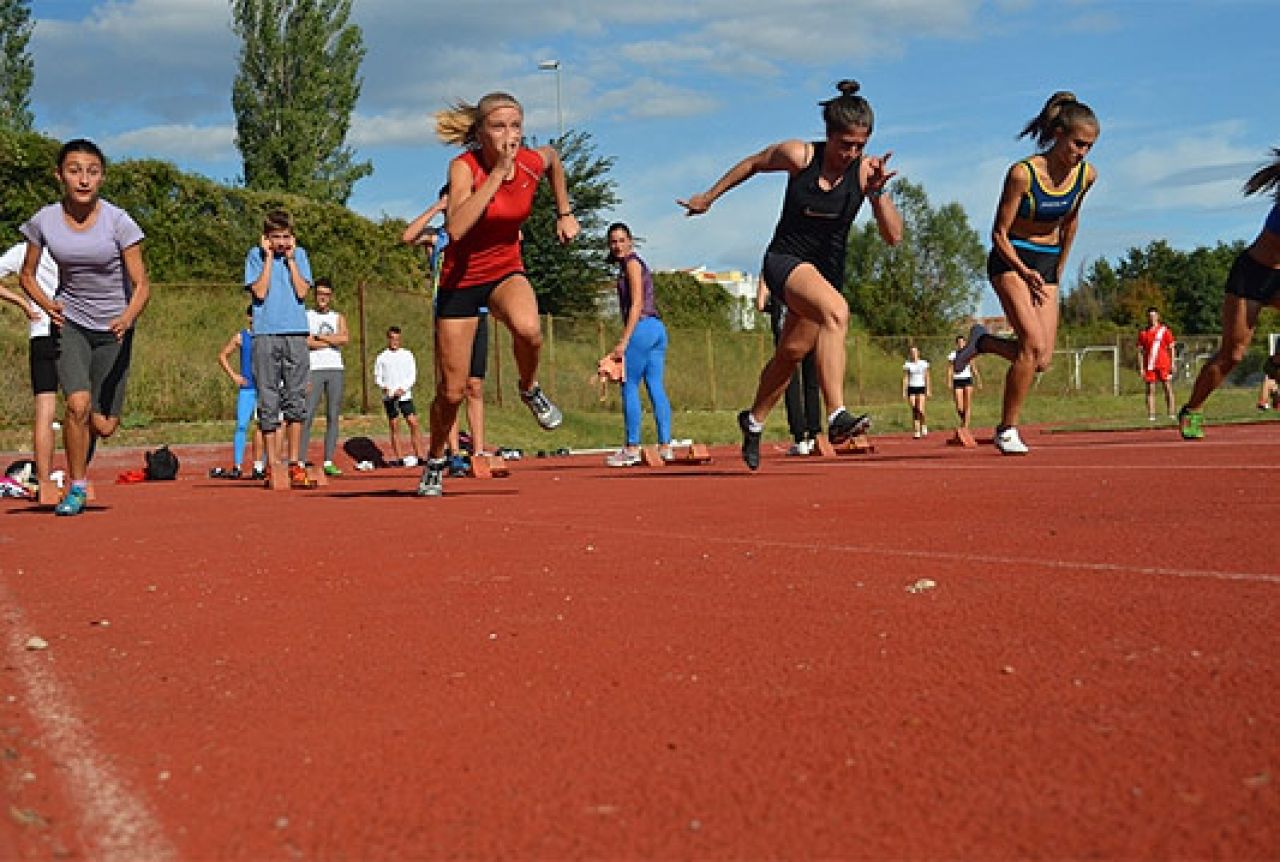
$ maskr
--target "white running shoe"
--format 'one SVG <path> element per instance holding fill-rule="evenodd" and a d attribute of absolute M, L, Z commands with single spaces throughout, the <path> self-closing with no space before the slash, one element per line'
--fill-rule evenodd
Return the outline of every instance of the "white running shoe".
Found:
<path fill-rule="evenodd" d="M 418 458 L 413 455 L 408 455 L 403 458 L 402 463 L 404 467 L 411 468 L 418 466 L 419 462 Z"/>
<path fill-rule="evenodd" d="M 974 324 L 966 337 L 966 345 L 958 351 L 952 362 L 953 371 L 960 372 L 970 364 L 978 352 L 978 343 L 982 337 L 988 333 L 984 326 L 980 324 Z"/>
<path fill-rule="evenodd" d="M 1016 427 L 1010 427 L 996 433 L 994 440 L 996 448 L 1004 455 L 1026 455 L 1030 450 L 1022 441 Z"/>
<path fill-rule="evenodd" d="M 812 454 L 814 446 L 814 441 L 809 439 L 803 439 L 792 444 L 786 452 L 787 456 L 808 456 Z"/>
<path fill-rule="evenodd" d="M 918 429 L 913 432 L 913 439 L 921 439 L 922 435 L 921 431 Z"/>
<path fill-rule="evenodd" d="M 605 462 L 608 467 L 629 467 L 639 465 L 642 459 L 639 450 L 629 451 L 624 448 L 606 457 Z"/>

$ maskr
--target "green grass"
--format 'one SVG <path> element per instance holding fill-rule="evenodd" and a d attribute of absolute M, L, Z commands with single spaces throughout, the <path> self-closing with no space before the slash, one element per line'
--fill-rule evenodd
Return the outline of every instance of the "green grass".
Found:
<path fill-rule="evenodd" d="M 530 454 L 540 449 L 611 447 L 622 443 L 622 419 L 620 410 L 568 410 L 563 426 L 554 433 L 541 432 L 524 407 L 509 403 L 500 406 L 490 404 L 486 411 L 488 444 L 521 448 Z M 1141 394 L 1116 397 L 1107 395 L 1045 396 L 1033 392 L 1024 409 L 1023 422 L 1061 430 L 1150 428 Z M 122 447 L 191 443 L 230 443 L 235 425 L 230 419 L 181 422 L 154 422 L 144 425 L 123 424 L 109 445 Z M 714 444 L 738 442 L 734 409 L 676 411 L 673 420 L 674 436 Z M 1205 409 L 1210 424 L 1252 421 L 1274 417 L 1255 410 L 1255 391 L 1226 387 L 1214 394 Z M 910 413 L 905 401 L 862 405 L 874 418 L 873 434 L 910 431 Z M 346 414 L 342 421 L 342 439 L 362 435 L 384 440 L 387 428 L 385 416 L 378 414 Z M 999 390 L 988 386 L 975 397 L 974 428 L 990 428 L 999 418 Z M 949 400 L 936 397 L 929 404 L 930 430 L 944 431 L 955 427 L 955 414 Z M 30 445 L 30 432 L 26 427 L 10 425 L 0 428 L 0 451 L 26 451 Z M 785 411 L 780 404 L 770 417 L 765 438 L 776 441 L 786 440 Z M 646 441 L 654 440 L 652 417 L 647 411 L 642 431 Z M 322 438 L 323 419 L 313 427 L 313 441 Z"/>

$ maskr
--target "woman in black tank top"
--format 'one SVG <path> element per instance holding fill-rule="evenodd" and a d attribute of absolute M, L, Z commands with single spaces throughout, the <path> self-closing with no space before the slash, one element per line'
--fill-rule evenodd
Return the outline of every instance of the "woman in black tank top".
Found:
<path fill-rule="evenodd" d="M 851 415 L 844 407 L 845 343 L 849 319 L 848 305 L 842 293 L 848 230 L 864 199 L 868 199 L 882 238 L 891 245 L 902 241 L 902 219 L 884 188 L 896 172 L 886 169 L 891 152 L 879 157 L 863 155 L 873 127 L 873 113 L 855 81 L 842 81 L 838 86 L 842 95 L 821 103 L 826 130 L 825 142 L 809 143 L 793 139 L 774 144 L 738 162 L 707 191 L 677 202 L 691 216 L 705 213 L 720 196 L 757 173 L 786 171 L 790 176 L 779 220 L 765 257 L 762 275 L 775 301 L 785 302 L 788 312 L 774 355 L 762 371 L 753 406 L 737 416 L 743 434 L 742 455 L 749 469 L 758 469 L 760 442 L 766 417 L 781 397 L 798 363 L 811 351 L 816 351 L 818 376 L 829 413 L 828 439 L 836 445 L 867 430 L 871 418 Z"/>

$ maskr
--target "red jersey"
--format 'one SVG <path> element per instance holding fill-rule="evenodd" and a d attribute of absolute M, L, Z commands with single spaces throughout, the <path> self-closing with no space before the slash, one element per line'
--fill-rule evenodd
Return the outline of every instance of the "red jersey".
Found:
<path fill-rule="evenodd" d="M 520 229 L 531 212 L 536 188 L 545 171 L 543 157 L 534 150 L 521 148 L 516 155 L 514 176 L 503 182 L 479 219 L 462 238 L 450 243 L 445 251 L 440 281 L 440 289 L 458 289 L 488 283 L 523 270 L 520 246 Z M 474 150 L 456 157 L 469 167 L 473 176 L 473 191 L 484 182 L 488 174 Z"/>
<path fill-rule="evenodd" d="M 1163 324 L 1153 327 L 1147 327 L 1139 331 L 1137 342 L 1142 353 L 1143 367 L 1144 371 L 1162 370 L 1167 371 L 1171 370 L 1172 360 L 1172 348 L 1175 340 L 1172 331 Z"/>

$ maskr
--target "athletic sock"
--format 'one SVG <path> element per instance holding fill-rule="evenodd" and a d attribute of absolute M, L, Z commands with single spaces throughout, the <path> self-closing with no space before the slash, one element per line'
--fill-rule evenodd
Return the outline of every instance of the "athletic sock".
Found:
<path fill-rule="evenodd" d="M 747 417 L 747 421 L 748 429 L 753 433 L 762 433 L 765 427 L 764 423 L 759 422 L 748 410 Z"/>

